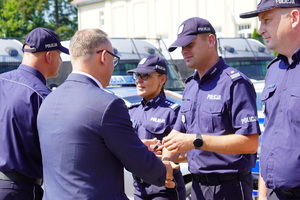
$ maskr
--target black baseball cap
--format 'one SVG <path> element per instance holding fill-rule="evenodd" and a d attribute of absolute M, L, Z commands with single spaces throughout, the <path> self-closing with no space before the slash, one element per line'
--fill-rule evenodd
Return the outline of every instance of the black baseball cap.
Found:
<path fill-rule="evenodd" d="M 165 60 L 160 56 L 153 54 L 155 55 L 149 55 L 141 59 L 137 67 L 133 69 L 127 71 L 127 73 L 133 73 L 148 74 L 156 71 L 157 72 L 160 74 L 167 74 L 167 64 Z"/>
<path fill-rule="evenodd" d="M 192 17 L 194 18 L 190 18 L 185 21 L 179 26 L 177 36 L 177 40 L 168 48 L 169 52 L 170 52 L 174 51 L 177 47 L 181 47 L 185 46 L 189 44 L 195 39 L 198 34 L 205 33 L 211 33 L 215 34 L 215 30 L 212 26 L 207 20 L 200 18 L 196 17 Z"/>
<path fill-rule="evenodd" d="M 259 13 L 265 11 L 270 10 L 276 8 L 285 8 L 300 7 L 300 0 L 261 0 L 259 4 L 258 3 L 257 8 L 256 10 L 240 14 L 240 17 L 243 18 L 248 18 L 257 17 Z"/>
<path fill-rule="evenodd" d="M 49 29 L 38 27 L 40 28 L 33 29 L 28 35 L 25 39 L 23 47 L 23 51 L 25 52 L 29 52 L 33 53 L 38 52 L 49 51 L 54 50 L 58 50 L 64 53 L 69 54 L 69 50 L 61 45 L 60 39 L 59 38 L 56 34 L 56 33 Z M 29 45 L 30 49 L 24 49 L 25 45 Z"/>

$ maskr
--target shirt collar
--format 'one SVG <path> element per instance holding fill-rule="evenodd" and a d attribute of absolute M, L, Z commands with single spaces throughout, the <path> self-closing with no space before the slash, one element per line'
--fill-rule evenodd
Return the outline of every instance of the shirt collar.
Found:
<path fill-rule="evenodd" d="M 28 72 L 32 74 L 42 81 L 43 84 L 46 85 L 46 80 L 42 73 L 40 71 L 33 67 L 23 64 L 21 64 L 18 68 L 18 70 L 23 70 Z"/>
<path fill-rule="evenodd" d="M 164 98 L 162 93 L 161 92 L 158 96 L 150 100 L 149 102 L 145 103 L 143 99 L 142 104 L 144 107 L 146 106 L 149 107 L 152 107 L 156 104 L 162 99 Z"/>
<path fill-rule="evenodd" d="M 225 62 L 223 58 L 221 56 L 219 60 L 219 61 L 205 73 L 205 74 L 201 79 L 201 80 L 200 79 L 199 75 L 197 71 L 194 72 L 193 77 L 196 80 L 200 80 L 201 82 L 203 82 L 207 80 L 212 78 L 213 77 L 217 75 L 220 70 L 224 66 Z"/>
<path fill-rule="evenodd" d="M 294 53 L 292 56 L 293 63 L 294 62 L 299 62 L 300 60 L 300 48 L 298 48 Z M 281 54 L 279 54 L 278 57 L 279 59 L 284 61 L 284 62 L 288 63 L 288 61 L 287 57 Z"/>
<path fill-rule="evenodd" d="M 95 78 L 91 75 L 87 73 L 80 71 L 75 70 L 71 72 L 75 74 L 80 74 L 86 76 L 90 78 L 94 81 L 95 81 L 96 84 L 102 89 L 103 89 L 103 87 L 101 83 Z"/>

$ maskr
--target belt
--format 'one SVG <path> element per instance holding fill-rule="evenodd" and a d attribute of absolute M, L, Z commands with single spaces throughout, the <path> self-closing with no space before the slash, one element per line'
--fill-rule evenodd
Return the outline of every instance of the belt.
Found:
<path fill-rule="evenodd" d="M 43 182 L 42 179 L 38 179 L 29 177 L 22 174 L 18 172 L 1 172 L 0 170 L 0 180 L 4 180 L 8 181 L 19 182 L 29 183 L 39 185 L 41 186 Z"/>
<path fill-rule="evenodd" d="M 287 199 L 294 198 L 300 198 L 300 187 L 297 187 L 292 189 L 286 190 L 275 189 L 275 192 L 280 194 L 282 196 Z"/>
<path fill-rule="evenodd" d="M 214 173 L 202 175 L 196 174 L 192 174 L 193 179 L 201 183 L 201 184 L 210 185 L 220 185 L 222 182 L 234 180 L 242 180 L 243 177 L 251 173 L 249 169 L 246 169 L 241 172 L 237 173 L 223 173 L 225 174 Z"/>
<path fill-rule="evenodd" d="M 137 176 L 133 175 L 133 178 L 136 182 L 140 183 L 144 183 L 144 180 L 140 178 Z M 180 168 L 176 169 L 173 169 L 173 174 L 175 174 L 179 172 L 180 170 Z"/>

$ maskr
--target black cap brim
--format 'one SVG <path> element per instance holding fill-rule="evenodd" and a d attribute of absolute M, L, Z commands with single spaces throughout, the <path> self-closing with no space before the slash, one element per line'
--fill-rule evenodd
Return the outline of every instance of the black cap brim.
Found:
<path fill-rule="evenodd" d="M 69 54 L 69 49 L 65 48 L 66 47 L 61 46 L 59 50 L 64 53 Z"/>
<path fill-rule="evenodd" d="M 240 18 L 248 18 L 257 17 L 260 12 L 262 12 L 276 8 L 274 7 L 268 7 L 270 8 L 260 9 L 259 9 L 252 11 L 240 14 Z"/>

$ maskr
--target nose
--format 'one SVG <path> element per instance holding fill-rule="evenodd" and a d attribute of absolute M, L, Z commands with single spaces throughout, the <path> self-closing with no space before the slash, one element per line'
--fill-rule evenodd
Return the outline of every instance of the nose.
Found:
<path fill-rule="evenodd" d="M 262 24 L 261 24 L 259 28 L 258 33 L 259 35 L 263 35 L 265 33 L 265 29 Z"/>

